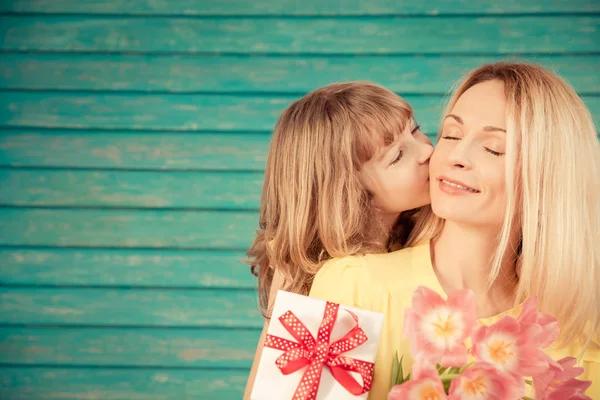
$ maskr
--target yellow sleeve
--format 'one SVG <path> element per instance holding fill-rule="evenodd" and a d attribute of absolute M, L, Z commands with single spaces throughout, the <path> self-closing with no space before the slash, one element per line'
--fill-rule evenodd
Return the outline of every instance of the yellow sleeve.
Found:
<path fill-rule="evenodd" d="M 360 285 L 366 279 L 364 269 L 358 257 L 345 257 L 343 258 L 331 260 L 324 264 L 315 277 L 309 295 L 310 297 L 326 301 L 338 303 L 349 307 L 364 308 L 364 286 Z"/>

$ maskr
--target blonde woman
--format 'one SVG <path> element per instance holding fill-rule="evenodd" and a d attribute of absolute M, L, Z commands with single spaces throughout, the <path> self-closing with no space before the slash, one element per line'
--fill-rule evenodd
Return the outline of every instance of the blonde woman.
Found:
<path fill-rule="evenodd" d="M 257 273 L 261 311 L 267 319 L 261 336 L 244 398 L 249 398 L 268 325 L 268 316 L 277 288 L 307 295 L 314 276 L 325 261 L 354 254 L 383 253 L 412 243 L 419 238 L 407 238 L 413 226 L 413 213 L 402 213 L 429 204 L 429 159 L 433 150 L 431 142 L 418 128 L 409 104 L 389 90 L 369 83 L 351 82 L 330 85 L 312 92 L 289 106 L 282 115 L 274 131 L 268 158 L 261 202 L 260 227 L 255 242 L 248 252 L 253 272 Z"/>
<path fill-rule="evenodd" d="M 343 258 L 327 262 L 315 276 L 310 296 L 385 313 L 386 319 L 375 368 L 374 385 L 368 399 L 384 399 L 391 386 L 392 359 L 396 350 L 403 356 L 409 371 L 412 364 L 408 342 L 402 336 L 403 315 L 417 286 L 425 285 L 443 295 L 465 288 L 473 289 L 477 298 L 477 313 L 481 323 L 489 324 L 508 314 L 517 316 L 523 301 L 530 296 L 537 296 L 540 310 L 557 316 L 561 329 L 559 340 L 547 353 L 556 359 L 574 355 L 586 370 L 580 379 L 596 379 L 586 394 L 600 400 L 600 352 L 598 346 L 600 307 L 600 147 L 589 111 L 570 86 L 554 74 L 536 65 L 520 63 L 496 63 L 482 66 L 469 74 L 453 95 L 447 108 L 430 168 L 432 209 L 436 215 L 429 220 L 431 242 L 387 254 Z"/>

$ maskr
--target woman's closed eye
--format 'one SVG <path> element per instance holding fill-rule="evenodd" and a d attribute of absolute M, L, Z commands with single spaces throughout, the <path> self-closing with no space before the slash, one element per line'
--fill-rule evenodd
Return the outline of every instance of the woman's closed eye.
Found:
<path fill-rule="evenodd" d="M 500 152 L 492 150 L 492 149 L 485 147 L 484 146 L 485 151 L 497 157 L 503 156 L 505 153 Z"/>
<path fill-rule="evenodd" d="M 451 127 L 452 128 L 447 128 L 442 130 L 441 138 L 445 140 L 461 140 L 462 138 L 462 133 L 458 129 Z"/>

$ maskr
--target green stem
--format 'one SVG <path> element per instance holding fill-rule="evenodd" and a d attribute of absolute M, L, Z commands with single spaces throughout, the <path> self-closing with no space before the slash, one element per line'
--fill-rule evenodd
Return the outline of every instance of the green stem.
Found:
<path fill-rule="evenodd" d="M 460 374 L 448 374 L 441 377 L 442 382 L 446 382 L 451 381 L 451 380 L 460 376 Z"/>
<path fill-rule="evenodd" d="M 521 398 L 523 399 L 521 400 L 534 400 L 536 399 L 527 396 L 525 396 Z"/>

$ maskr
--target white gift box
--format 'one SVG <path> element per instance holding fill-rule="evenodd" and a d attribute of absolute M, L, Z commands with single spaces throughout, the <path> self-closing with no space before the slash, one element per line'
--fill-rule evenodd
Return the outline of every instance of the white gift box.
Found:
<path fill-rule="evenodd" d="M 276 360 L 282 355 L 284 351 L 264 346 L 250 400 L 291 400 L 307 368 L 306 367 L 285 376 L 276 364 Z M 340 306 L 330 339 L 330 344 L 345 336 L 356 324 L 350 313 L 344 310 L 349 310 L 358 317 L 358 325 L 364 332 L 368 338 L 366 342 L 340 355 L 367 362 L 374 363 L 379 343 L 383 320 L 383 314 L 350 307 Z M 315 339 L 323 318 L 327 302 L 283 291 L 278 291 L 267 334 L 296 342 L 297 341 L 280 322 L 279 317 L 290 310 L 305 325 Z M 350 393 L 338 382 L 334 379 L 328 367 L 323 365 L 318 392 L 316 396 L 316 400 L 331 399 L 339 400 L 354 399 L 366 399 L 368 394 L 355 395 Z M 358 373 L 349 372 L 361 386 L 363 382 Z"/>

